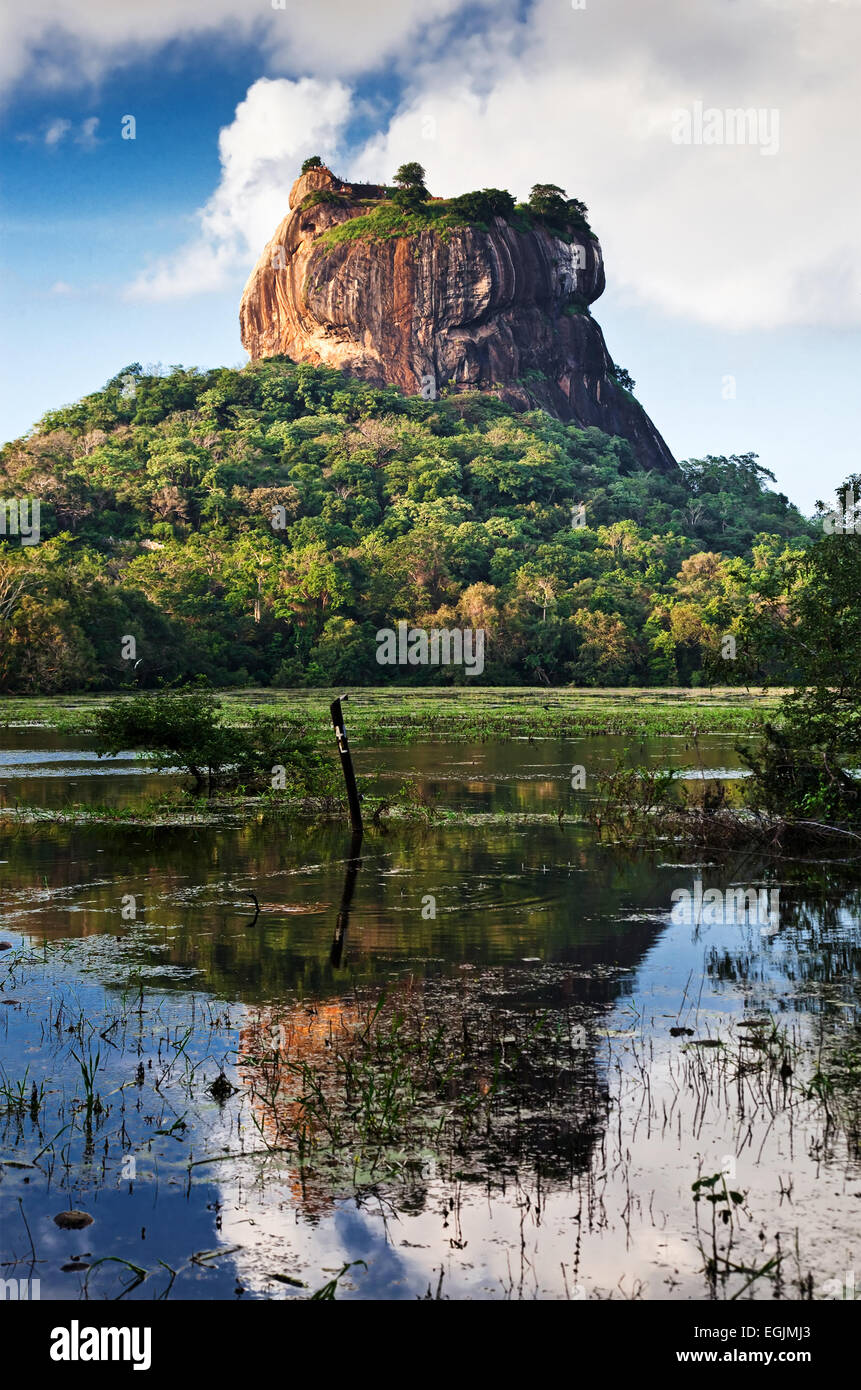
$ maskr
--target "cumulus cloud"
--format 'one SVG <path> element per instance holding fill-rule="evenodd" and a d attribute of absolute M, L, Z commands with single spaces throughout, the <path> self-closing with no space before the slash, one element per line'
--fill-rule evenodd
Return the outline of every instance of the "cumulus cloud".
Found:
<path fill-rule="evenodd" d="M 467 0 L 313 0 L 261 0 L 145 0 L 29 0 L 24 4 L 0 7 L 0 86 L 12 90 L 21 79 L 50 89 L 97 81 L 108 70 L 126 65 L 178 40 L 258 41 L 273 72 L 327 76 L 355 73 L 388 62 L 408 49 L 411 56 L 433 43 L 446 19 L 467 6 Z M 478 0 L 492 9 L 506 6 L 514 0 Z"/>
<path fill-rule="evenodd" d="M 156 298 L 223 288 L 243 278 L 286 210 L 286 196 L 301 157 L 314 148 L 354 177 L 388 180 L 399 163 L 416 157 L 427 167 L 433 192 L 451 193 L 488 185 L 507 186 L 523 198 L 534 181 L 554 181 L 587 203 L 603 243 L 610 282 L 631 301 L 723 328 L 770 329 L 795 324 L 851 325 L 861 320 L 857 248 L 861 235 L 861 208 L 854 190 L 857 54 L 861 37 L 861 8 L 856 0 L 749 0 L 743 7 L 720 0 L 664 0 L 659 10 L 635 0 L 605 0 L 577 11 L 562 0 L 536 0 L 527 10 L 503 0 L 453 41 L 449 25 L 458 0 L 434 0 L 365 6 L 326 0 L 307 8 L 287 0 L 288 9 L 267 16 L 261 38 L 272 60 L 316 72 L 316 78 L 262 80 L 254 84 L 220 139 L 222 180 L 199 217 L 199 234 L 176 255 L 138 276 L 131 293 Z M 401 103 L 394 116 L 358 150 L 345 145 L 351 95 L 341 79 L 377 64 L 382 54 L 391 54 L 403 77 Z M 707 112 L 762 111 L 773 152 L 762 154 L 763 142 L 677 144 L 678 112 L 694 112 L 698 103 Z M 228 0 L 215 0 L 206 22 L 243 24 Z M 146 23 L 159 33 L 171 21 L 158 3 Z M 203 23 L 196 6 L 185 22 Z"/>
<path fill-rule="evenodd" d="M 176 255 L 164 258 L 138 276 L 127 292 L 131 298 L 166 299 L 225 289 L 250 267 L 288 209 L 288 194 L 302 158 L 313 152 L 331 158 L 350 111 L 350 90 L 339 81 L 272 79 L 257 80 L 237 108 L 234 121 L 219 133 L 221 177 L 215 193 L 198 215 L 198 232 Z"/>
<path fill-rule="evenodd" d="M 387 129 L 370 141 L 352 168 L 357 177 L 382 178 L 407 157 L 425 163 L 433 191 L 448 193 L 483 185 L 508 186 L 524 197 L 533 182 L 552 180 L 587 202 L 605 251 L 608 276 L 631 300 L 721 327 L 770 329 L 796 323 L 847 325 L 861 320 L 857 248 L 861 235 L 861 209 L 852 178 L 857 80 L 855 56 L 861 40 L 861 12 L 857 5 L 820 5 L 807 0 L 759 0 L 744 7 L 666 0 L 660 11 L 626 0 L 575 11 L 550 0 L 539 0 L 516 42 L 498 43 L 490 72 L 477 41 L 443 63 L 436 61 L 417 72 L 413 90 Z M 779 133 L 776 151 L 764 158 L 759 144 L 677 144 L 672 139 L 677 113 L 699 103 L 722 112 L 753 109 L 766 113 L 762 130 Z"/>

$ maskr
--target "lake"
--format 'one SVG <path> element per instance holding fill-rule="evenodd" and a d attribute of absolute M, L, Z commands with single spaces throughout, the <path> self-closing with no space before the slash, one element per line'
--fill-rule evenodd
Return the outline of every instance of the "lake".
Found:
<path fill-rule="evenodd" d="M 42 1298 L 785 1298 L 848 1296 L 848 1275 L 861 1259 L 859 885 L 851 865 L 768 863 L 755 854 L 700 861 L 669 842 L 655 854 L 599 842 L 574 816 L 588 792 L 588 776 L 620 757 L 694 776 L 739 774 L 733 736 L 519 740 L 354 748 L 359 773 L 377 791 L 413 777 L 435 814 L 429 823 L 370 827 L 358 853 L 347 828 L 260 816 L 219 825 L 65 823 L 55 813 L 75 807 L 129 808 L 172 781 L 126 755 L 99 762 L 83 738 L 30 727 L 0 731 L 0 805 L 54 812 L 45 822 L 6 820 L 0 849 L 0 1209 L 5 1277 L 39 1278 Z M 69 1208 L 94 1218 L 78 1230 L 53 1219 Z M 587 792 L 571 790 L 571 768 L 587 768 Z"/>

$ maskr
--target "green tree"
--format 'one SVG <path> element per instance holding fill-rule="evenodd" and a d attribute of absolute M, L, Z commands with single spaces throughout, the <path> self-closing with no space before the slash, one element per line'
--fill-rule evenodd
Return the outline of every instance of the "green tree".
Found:
<path fill-rule="evenodd" d="M 532 187 L 528 206 L 533 213 L 539 216 L 559 222 L 564 221 L 568 212 L 564 189 L 554 184 L 537 184 Z"/>
<path fill-rule="evenodd" d="M 379 677 L 366 629 L 437 613 L 458 624 L 468 596 L 493 592 L 493 682 L 745 680 L 792 682 L 799 673 L 791 644 L 777 644 L 789 599 L 807 579 L 789 574 L 814 532 L 750 454 L 692 460 L 670 474 L 642 470 L 628 442 L 562 422 L 539 410 L 520 413 L 490 393 L 459 392 L 432 402 L 345 378 L 340 372 L 276 357 L 238 369 L 144 371 L 135 363 L 81 402 L 49 413 L 34 431 L 0 449 L 0 495 L 41 497 L 41 544 L 23 548 L 15 535 L 0 536 L 0 685 L 7 691 L 44 692 L 142 687 L 200 674 L 217 686 L 287 684 Z M 728 632 L 738 638 L 738 660 L 724 661 L 720 638 Z M 139 666 L 122 657 L 122 637 L 136 635 Z M 585 502 L 587 526 L 572 529 L 572 513 Z M 122 379 L 132 375 L 136 394 L 123 398 Z M 534 578 L 547 583 L 538 603 Z"/>
<path fill-rule="evenodd" d="M 462 194 L 450 200 L 451 211 L 471 222 L 479 222 L 488 223 L 496 216 L 508 219 L 515 210 L 515 198 L 506 190 L 490 188 Z"/>
<path fill-rule="evenodd" d="M 210 796 L 219 786 L 261 790 L 276 784 L 280 772 L 284 790 L 331 793 L 336 785 L 330 764 L 320 755 L 302 729 L 291 728 L 271 716 L 255 714 L 245 729 L 232 728 L 224 723 L 222 704 L 207 686 L 198 684 L 143 694 L 115 702 L 96 712 L 95 723 L 96 748 L 99 756 L 112 756 L 128 748 L 142 751 L 155 766 L 165 769 L 180 765 L 193 778 L 195 791 L 206 789 Z"/>
<path fill-rule="evenodd" d="M 420 163 L 415 161 L 402 164 L 395 173 L 393 181 L 399 188 L 424 188 L 426 175 L 426 171 Z"/>
<path fill-rule="evenodd" d="M 430 195 L 425 183 L 426 173 L 422 165 L 415 161 L 402 164 L 396 172 L 393 181 L 397 188 L 394 199 L 397 204 L 405 209 L 414 210 L 429 200 Z"/>
<path fill-rule="evenodd" d="M 614 379 L 618 385 L 633 394 L 636 384 L 634 380 L 627 370 L 617 364 L 613 364 L 612 373 Z"/>
<path fill-rule="evenodd" d="M 861 558 L 861 535 L 828 534 L 792 560 L 789 577 L 791 589 L 774 637 L 797 666 L 798 683 L 781 701 L 777 720 L 767 726 L 764 746 L 744 754 L 756 777 L 756 794 L 768 809 L 781 814 L 844 822 L 861 821 L 861 782 L 851 772 L 861 757 L 861 597 L 857 583 Z"/>

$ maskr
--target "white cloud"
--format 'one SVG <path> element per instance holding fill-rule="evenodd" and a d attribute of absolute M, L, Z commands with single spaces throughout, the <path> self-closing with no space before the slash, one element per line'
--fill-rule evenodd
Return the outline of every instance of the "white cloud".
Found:
<path fill-rule="evenodd" d="M 861 44 L 861 10 L 804 0 L 760 1 L 740 8 L 709 0 L 692 8 L 685 0 L 667 0 L 659 12 L 635 2 L 573 11 L 555 0 L 540 0 L 516 44 L 498 42 L 490 72 L 477 45 L 421 69 L 405 107 L 350 167 L 355 177 L 382 178 L 407 157 L 425 163 L 433 192 L 451 193 L 476 186 L 505 185 L 524 197 L 534 181 L 554 180 L 587 202 L 605 252 L 608 276 L 630 299 L 714 325 L 740 329 L 780 327 L 796 323 L 846 325 L 861 322 L 861 294 L 857 250 L 861 235 L 861 206 L 855 189 L 856 55 Z M 673 112 L 701 99 L 706 107 L 779 110 L 780 150 L 765 158 L 755 146 L 685 146 L 672 143 Z M 422 138 L 430 123 L 435 138 Z"/>
<path fill-rule="evenodd" d="M 288 194 L 303 158 L 315 152 L 330 158 L 350 111 L 350 90 L 339 81 L 262 79 L 255 83 L 237 108 L 234 121 L 219 133 L 219 149 L 222 171 L 219 187 L 198 215 L 199 232 L 190 243 L 139 275 L 126 293 L 137 299 L 166 299 L 226 289 L 239 278 L 239 285 L 288 209 Z"/>
<path fill-rule="evenodd" d="M 86 148 L 93 148 L 97 143 L 96 132 L 100 122 L 100 118 L 94 116 L 86 119 L 82 122 L 76 138 L 77 143 Z"/>
<path fill-rule="evenodd" d="M 404 159 L 420 158 L 437 193 L 498 184 L 526 197 L 532 182 L 552 180 L 587 202 L 604 247 L 609 280 L 631 300 L 717 327 L 768 329 L 794 324 L 851 325 L 861 321 L 857 248 L 861 235 L 861 204 L 855 195 L 856 55 L 861 44 L 861 6 L 814 0 L 750 0 L 742 7 L 721 0 L 665 0 L 660 9 L 625 0 L 574 10 L 563 0 L 536 0 L 523 21 L 505 0 L 475 32 L 444 43 L 456 0 L 363 7 L 327 0 L 312 6 L 291 9 L 267 16 L 264 39 L 271 55 L 318 70 L 317 79 L 257 81 L 220 137 L 222 181 L 199 216 L 200 234 L 176 255 L 139 276 L 130 293 L 161 298 L 240 285 L 287 208 L 287 193 L 303 156 L 316 148 L 352 176 L 387 180 Z M 373 65 L 383 51 L 394 52 L 407 84 L 401 107 L 389 124 L 352 155 L 343 143 L 351 95 L 333 73 Z M 752 107 L 779 114 L 779 150 L 765 157 L 755 145 L 677 145 L 671 140 L 674 112 L 698 101 L 721 110 Z M 231 13 L 229 0 L 214 0 L 222 24 Z M 157 5 L 163 28 L 169 16 Z"/>
<path fill-rule="evenodd" d="M 71 128 L 71 121 L 64 118 L 57 118 L 50 122 L 45 131 L 44 138 L 44 142 L 46 146 L 53 147 L 61 142 Z"/>
<path fill-rule="evenodd" d="M 32 84 L 55 89 L 98 81 L 106 71 L 127 65 L 179 39 L 211 39 L 226 44 L 258 39 L 273 72 L 327 76 L 349 74 L 388 63 L 392 56 L 405 51 L 408 38 L 414 51 L 433 41 L 434 31 L 452 14 L 465 7 L 467 0 L 316 0 L 284 0 L 284 8 L 275 9 L 269 0 L 147 0 L 143 3 L 111 0 L 29 0 L 23 4 L 0 7 L 0 84 L 10 89 L 24 77 Z M 514 0 L 484 0 L 493 10 Z"/>

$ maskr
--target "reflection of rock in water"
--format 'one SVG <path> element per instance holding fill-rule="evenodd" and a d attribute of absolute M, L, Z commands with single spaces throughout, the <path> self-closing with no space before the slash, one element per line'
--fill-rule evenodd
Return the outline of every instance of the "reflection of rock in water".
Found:
<path fill-rule="evenodd" d="M 383 1181 L 402 1209 L 417 1211 L 425 1205 L 428 1181 L 438 1176 L 492 1184 L 514 1177 L 538 1177 L 544 1185 L 565 1186 L 590 1169 L 592 1150 L 605 1128 L 608 1098 L 596 1065 L 596 1010 L 573 1000 L 572 971 L 557 966 L 498 971 L 404 985 L 392 992 L 378 1011 L 376 998 L 303 1007 L 265 1006 L 241 1032 L 239 1078 L 249 1091 L 257 1122 L 268 1146 L 291 1149 L 289 1186 L 297 1203 L 311 1216 L 327 1212 L 338 1197 Z"/>
<path fill-rule="evenodd" d="M 332 1049 L 363 1024 L 356 1006 L 340 1002 L 289 1008 L 262 1006 L 253 1021 L 240 1031 L 240 1058 L 238 1072 L 241 1083 L 249 1088 L 254 1113 L 267 1145 L 275 1148 L 299 1143 L 303 1131 L 315 1129 L 313 1113 L 301 1098 L 304 1090 L 301 1068 L 306 1067 L 322 1080 L 331 1071 Z M 333 1207 L 335 1195 L 329 1179 L 312 1164 L 310 1170 L 303 1165 L 298 1161 L 290 1166 L 289 1186 L 295 1200 L 309 1214 L 320 1215 Z"/>

